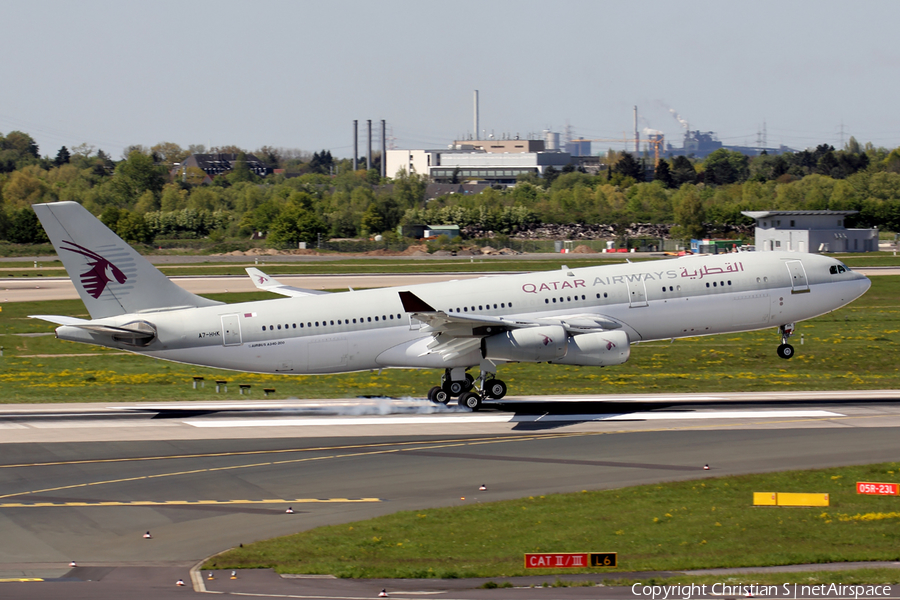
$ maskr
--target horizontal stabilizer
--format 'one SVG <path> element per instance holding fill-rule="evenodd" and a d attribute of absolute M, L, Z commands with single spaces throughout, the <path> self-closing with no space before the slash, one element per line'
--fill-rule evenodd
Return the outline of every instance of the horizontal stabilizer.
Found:
<path fill-rule="evenodd" d="M 118 341 L 136 345 L 146 345 L 156 337 L 157 333 L 156 328 L 146 321 L 134 321 L 121 326 L 114 326 L 72 317 L 49 315 L 29 315 L 29 317 L 43 320 L 67 327 L 73 327 L 101 334 L 109 335 Z"/>
<path fill-rule="evenodd" d="M 256 268 L 248 267 L 246 271 L 257 288 L 266 291 L 290 297 L 298 297 L 303 296 L 328 294 L 329 292 L 294 287 L 286 285 L 271 277 Z"/>
<path fill-rule="evenodd" d="M 90 323 L 90 321 L 73 317 L 52 315 L 28 315 L 28 317 L 42 320 L 59 325 L 81 326 Z"/>

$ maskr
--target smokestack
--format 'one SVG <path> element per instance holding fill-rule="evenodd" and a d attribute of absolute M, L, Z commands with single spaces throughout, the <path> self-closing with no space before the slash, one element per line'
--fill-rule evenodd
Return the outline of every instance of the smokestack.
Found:
<path fill-rule="evenodd" d="M 368 136 L 367 161 L 367 170 L 370 170 L 372 167 L 372 120 L 368 118 L 367 123 Z"/>
<path fill-rule="evenodd" d="M 636 104 L 634 107 L 634 129 L 635 149 L 635 153 L 638 154 L 640 150 L 640 136 L 638 128 L 638 112 Z"/>
<path fill-rule="evenodd" d="M 354 120 L 353 123 L 353 171 L 358 170 L 358 120 Z"/>
<path fill-rule="evenodd" d="M 381 176 L 386 177 L 386 122 L 385 120 L 381 120 L 381 140 L 382 144 L 381 165 Z"/>
<path fill-rule="evenodd" d="M 480 139 L 479 136 L 479 125 L 480 127 L 479 118 L 479 92 L 476 88 L 474 91 L 474 139 L 476 140 Z"/>

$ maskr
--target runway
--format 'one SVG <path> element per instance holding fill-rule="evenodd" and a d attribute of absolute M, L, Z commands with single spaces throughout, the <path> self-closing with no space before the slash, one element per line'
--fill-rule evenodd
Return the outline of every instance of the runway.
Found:
<path fill-rule="evenodd" d="M 535 495 L 726 475 L 896 460 L 900 446 L 900 391 L 838 393 L 512 398 L 477 414 L 431 406 L 415 399 L 106 405 L 4 406 L 0 416 L 0 578 L 76 578 L 70 583 L 0 583 L 0 598 L 6 590 L 50 590 L 63 585 L 69 598 L 87 591 L 83 578 L 99 577 L 111 585 L 130 568 L 167 589 L 197 561 L 235 545 L 328 524 L 342 523 L 403 510 L 467 504 Z M 302 583 L 279 580 L 278 586 L 293 585 L 302 596 Z"/>

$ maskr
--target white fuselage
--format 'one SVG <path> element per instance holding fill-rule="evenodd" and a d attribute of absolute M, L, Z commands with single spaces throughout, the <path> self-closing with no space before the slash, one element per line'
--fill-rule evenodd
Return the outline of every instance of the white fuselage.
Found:
<path fill-rule="evenodd" d="M 64 325 L 56 330 L 60 338 L 125 349 L 161 359 L 234 370 L 268 373 L 332 373 L 392 367 L 433 368 L 469 367 L 480 363 L 480 349 L 472 350 L 448 360 L 426 350 L 433 334 L 405 312 L 398 292 L 408 290 L 437 310 L 453 314 L 532 319 L 556 323 L 581 316 L 601 317 L 627 333 L 630 342 L 752 330 L 789 324 L 833 311 L 862 295 L 871 285 L 866 277 L 848 270 L 834 273 L 838 261 L 820 255 L 775 252 L 730 254 L 486 277 L 478 279 L 122 315 L 93 321 L 116 327 L 143 320 L 155 327 L 158 336 L 144 348 L 117 342 L 107 335 Z"/>

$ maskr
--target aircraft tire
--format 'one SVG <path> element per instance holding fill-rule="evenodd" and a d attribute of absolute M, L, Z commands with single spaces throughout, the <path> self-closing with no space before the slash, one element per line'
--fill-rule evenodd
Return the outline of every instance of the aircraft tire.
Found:
<path fill-rule="evenodd" d="M 501 399 L 507 394 L 507 386 L 502 380 L 496 379 L 490 379 L 484 389 L 487 397 L 494 399 Z"/>
<path fill-rule="evenodd" d="M 470 391 L 474 388 L 475 378 L 470 374 L 466 373 L 465 378 L 466 383 L 466 387 L 465 391 Z"/>
<path fill-rule="evenodd" d="M 435 403 L 445 405 L 449 402 L 450 398 L 450 394 L 441 387 L 435 385 L 429 392 L 429 400 Z"/>
<path fill-rule="evenodd" d="M 480 410 L 483 401 L 479 395 L 471 392 L 465 392 L 459 397 L 458 402 L 459 406 L 468 408 L 474 412 Z"/>
<path fill-rule="evenodd" d="M 449 394 L 450 397 L 457 397 L 466 392 L 469 388 L 467 385 L 467 380 L 455 380 L 451 381 L 443 382 L 442 389 Z"/>
<path fill-rule="evenodd" d="M 777 350 L 778 357 L 785 359 L 789 359 L 793 357 L 795 351 L 792 345 L 788 344 L 780 344 Z"/>

